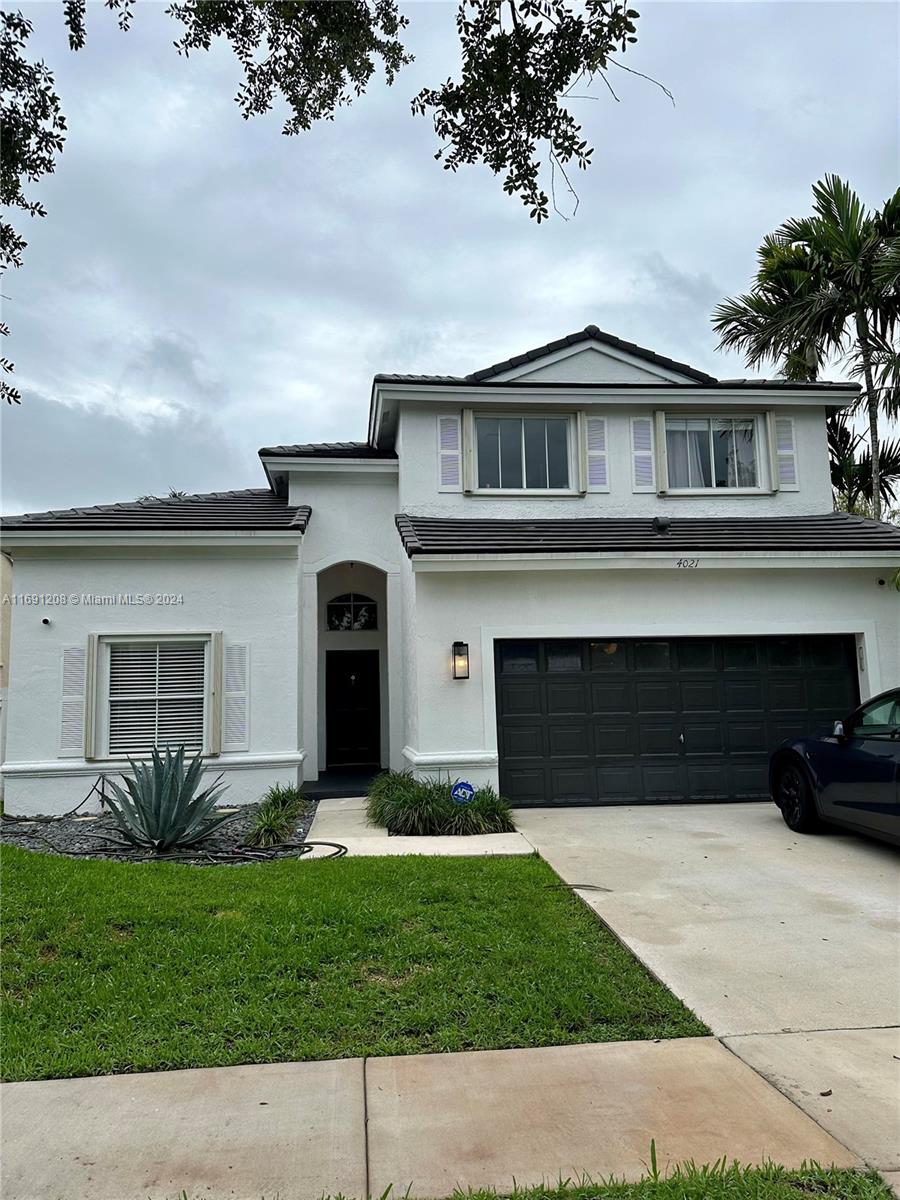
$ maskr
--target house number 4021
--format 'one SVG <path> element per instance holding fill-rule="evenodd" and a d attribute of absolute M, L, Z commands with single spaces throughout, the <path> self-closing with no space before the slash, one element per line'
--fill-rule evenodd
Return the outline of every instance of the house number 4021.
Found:
<path fill-rule="evenodd" d="M 689 569 L 698 567 L 700 560 L 697 558 L 681 558 L 675 561 L 675 567 L 680 568 Z"/>

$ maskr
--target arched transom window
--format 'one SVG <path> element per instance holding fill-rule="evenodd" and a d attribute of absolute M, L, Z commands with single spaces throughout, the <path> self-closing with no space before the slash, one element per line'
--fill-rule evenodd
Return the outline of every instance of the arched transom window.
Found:
<path fill-rule="evenodd" d="M 347 593 L 335 597 L 326 604 L 326 628 L 330 631 L 357 631 L 377 629 L 377 603 L 369 597 L 358 593 Z"/>

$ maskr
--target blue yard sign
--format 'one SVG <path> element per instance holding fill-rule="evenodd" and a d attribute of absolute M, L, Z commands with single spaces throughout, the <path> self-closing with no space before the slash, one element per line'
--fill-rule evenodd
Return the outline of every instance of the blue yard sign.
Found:
<path fill-rule="evenodd" d="M 461 805 L 470 803 L 475 798 L 475 789 L 468 781 L 458 781 L 451 790 L 451 797 L 454 802 Z"/>

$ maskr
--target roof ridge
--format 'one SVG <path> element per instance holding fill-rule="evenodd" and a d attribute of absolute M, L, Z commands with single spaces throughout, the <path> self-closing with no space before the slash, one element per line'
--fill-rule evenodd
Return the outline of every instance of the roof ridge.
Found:
<path fill-rule="evenodd" d="M 612 348 L 621 350 L 643 360 L 689 376 L 698 381 L 708 383 L 719 382 L 715 377 L 692 366 L 667 357 L 636 343 L 626 341 L 602 330 L 596 324 L 589 324 L 582 329 L 467 375 L 465 379 L 469 382 L 480 382 L 522 364 L 535 361 L 558 350 L 587 341 L 598 341 Z"/>

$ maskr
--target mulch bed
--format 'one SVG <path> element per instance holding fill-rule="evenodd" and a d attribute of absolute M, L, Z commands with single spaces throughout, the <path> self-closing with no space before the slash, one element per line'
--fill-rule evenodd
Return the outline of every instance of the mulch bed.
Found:
<path fill-rule="evenodd" d="M 303 849 L 318 802 L 309 800 L 303 813 L 295 823 L 284 844 L 264 849 L 242 845 L 254 825 L 258 803 L 236 807 L 223 806 L 214 811 L 218 815 L 229 813 L 233 816 L 212 832 L 202 845 L 154 856 L 142 849 L 125 845 L 113 817 L 107 812 L 85 814 L 74 812 L 58 817 L 21 817 L 4 814 L 0 820 L 0 842 L 28 850 L 76 858 L 95 858 L 127 862 L 172 861 L 196 865 L 223 865 L 301 857 L 309 851 Z"/>

